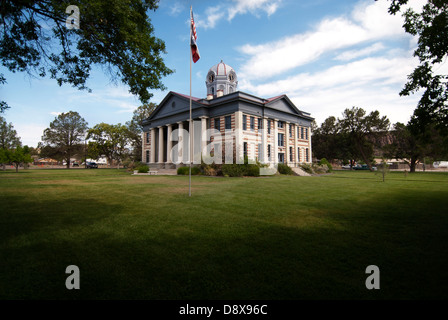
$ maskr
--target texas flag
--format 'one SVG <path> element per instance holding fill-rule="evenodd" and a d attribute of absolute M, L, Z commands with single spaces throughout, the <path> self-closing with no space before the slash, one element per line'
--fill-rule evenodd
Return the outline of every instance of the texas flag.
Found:
<path fill-rule="evenodd" d="M 192 55 L 193 62 L 196 63 L 200 58 L 200 56 L 198 48 L 196 42 L 197 38 L 196 29 L 194 21 L 192 8 L 190 9 L 191 17 L 191 36 L 190 43 Z"/>

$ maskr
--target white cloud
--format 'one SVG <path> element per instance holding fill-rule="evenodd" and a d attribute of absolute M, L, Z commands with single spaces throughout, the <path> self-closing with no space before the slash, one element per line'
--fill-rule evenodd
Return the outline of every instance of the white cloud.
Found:
<path fill-rule="evenodd" d="M 391 16 L 387 11 L 388 2 L 375 2 L 367 4 L 358 5 L 352 12 L 349 17 L 337 17 L 329 19 L 325 19 L 318 24 L 315 29 L 309 32 L 287 36 L 280 40 L 258 45 L 247 44 L 239 48 L 242 53 L 248 56 L 248 60 L 240 71 L 240 76 L 249 79 L 264 77 L 271 77 L 304 65 L 316 60 L 324 54 L 333 51 L 378 40 L 386 37 L 390 38 L 404 35 L 401 16 Z"/>
<path fill-rule="evenodd" d="M 269 16 L 273 14 L 277 9 L 282 0 L 233 0 L 235 6 L 230 6 L 228 9 L 228 21 L 232 20 L 237 14 L 245 14 L 248 12 L 256 15 L 260 10 L 266 12 Z"/>
<path fill-rule="evenodd" d="M 368 47 L 358 50 L 353 50 L 345 51 L 334 58 L 336 60 L 347 61 L 364 56 L 369 55 L 373 53 L 381 50 L 385 48 L 385 46 L 381 43 L 376 43 Z"/>
<path fill-rule="evenodd" d="M 198 15 L 194 14 L 195 24 L 196 24 L 198 28 L 202 28 L 206 29 L 210 28 L 214 28 L 219 21 L 220 20 L 225 16 L 225 11 L 223 11 L 222 6 L 218 5 L 219 6 L 212 7 L 208 7 L 205 12 L 206 17 L 205 21 L 200 14 Z"/>
<path fill-rule="evenodd" d="M 258 16 L 260 11 L 265 13 L 269 16 L 275 13 L 283 0 L 233 0 L 231 6 L 227 3 L 224 5 L 219 5 L 207 8 L 205 11 L 206 18 L 205 19 L 200 16 L 195 14 L 195 22 L 198 27 L 206 29 L 213 28 L 216 26 L 219 21 L 226 17 L 229 22 L 237 15 L 251 14 Z"/>
<path fill-rule="evenodd" d="M 170 8 L 170 12 L 168 13 L 172 16 L 178 16 L 179 13 L 183 11 L 185 6 L 181 3 L 180 2 L 175 2 Z"/>
<path fill-rule="evenodd" d="M 56 116 L 56 117 L 60 115 L 61 114 L 63 113 L 61 112 L 50 112 L 50 114 Z"/>

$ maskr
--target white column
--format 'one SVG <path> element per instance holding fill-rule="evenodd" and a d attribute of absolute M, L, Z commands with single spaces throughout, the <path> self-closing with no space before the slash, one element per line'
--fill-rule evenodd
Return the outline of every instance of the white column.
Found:
<path fill-rule="evenodd" d="M 309 159 L 311 163 L 312 161 L 312 151 L 311 136 L 312 132 L 311 134 L 311 127 L 312 126 L 308 127 L 308 137 L 309 153 Z"/>
<path fill-rule="evenodd" d="M 201 140 L 201 155 L 204 157 L 206 154 L 205 149 L 207 145 L 207 143 L 208 137 L 206 136 L 207 126 L 207 117 L 203 116 L 204 117 L 200 117 L 201 121 L 201 136 L 200 134 Z"/>
<path fill-rule="evenodd" d="M 152 128 L 151 131 L 151 142 L 150 140 L 151 146 L 151 158 L 150 162 L 153 163 L 155 163 L 155 128 Z"/>
<path fill-rule="evenodd" d="M 273 120 L 274 124 L 274 142 L 273 151 L 274 163 L 278 163 L 278 119 L 275 119 Z"/>
<path fill-rule="evenodd" d="M 158 127 L 159 131 L 159 142 L 158 159 L 158 163 L 164 163 L 163 160 L 164 160 L 164 156 L 163 151 L 164 153 L 163 142 L 163 126 L 160 126 Z"/>
<path fill-rule="evenodd" d="M 262 163 L 266 163 L 268 162 L 267 153 L 267 119 L 265 118 L 263 118 L 262 127 L 262 158 L 260 159 Z M 259 151 L 260 153 L 260 150 Z"/>
<path fill-rule="evenodd" d="M 285 122 L 285 157 L 285 163 L 289 163 L 290 162 L 289 153 L 290 153 L 289 148 L 289 134 L 290 124 L 289 122 Z"/>
<path fill-rule="evenodd" d="M 141 149 L 142 153 L 142 163 L 146 163 L 146 154 L 145 150 L 146 151 L 145 147 L 146 141 L 146 132 L 142 132 L 142 151 Z"/>
<path fill-rule="evenodd" d="M 298 138 L 297 125 L 293 125 L 293 130 L 294 130 L 293 134 L 294 140 L 294 155 L 295 153 L 294 162 L 297 163 L 298 163 L 299 160 L 298 155 Z"/>
<path fill-rule="evenodd" d="M 184 148 L 183 133 L 183 122 L 178 122 L 178 146 L 177 144 L 178 150 L 178 162 L 183 163 L 183 152 Z"/>
<path fill-rule="evenodd" d="M 167 163 L 172 163 L 172 158 L 171 160 L 172 154 L 171 156 L 172 143 L 171 139 L 172 129 L 172 124 L 169 124 L 167 127 Z"/>
<path fill-rule="evenodd" d="M 236 158 L 236 162 L 239 163 L 244 163 L 243 146 L 243 139 L 242 130 L 243 128 L 242 123 L 243 115 L 241 111 L 237 111 L 236 113 L 235 111 L 235 138 Z"/>

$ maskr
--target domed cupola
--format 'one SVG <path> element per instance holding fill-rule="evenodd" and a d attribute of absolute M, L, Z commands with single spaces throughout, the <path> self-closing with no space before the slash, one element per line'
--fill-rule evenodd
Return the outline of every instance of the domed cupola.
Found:
<path fill-rule="evenodd" d="M 233 68 L 226 64 L 222 61 L 216 65 L 210 68 L 207 74 L 206 80 L 207 94 L 207 99 L 211 99 L 214 97 L 218 97 L 237 91 L 237 87 L 238 83 L 236 74 Z"/>

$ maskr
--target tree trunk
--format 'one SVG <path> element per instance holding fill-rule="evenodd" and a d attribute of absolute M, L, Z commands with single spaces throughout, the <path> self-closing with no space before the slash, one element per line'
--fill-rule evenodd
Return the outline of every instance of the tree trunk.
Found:
<path fill-rule="evenodd" d="M 411 160 L 409 165 L 410 167 L 410 173 L 414 173 L 415 172 L 417 159 L 411 157 Z"/>
<path fill-rule="evenodd" d="M 19 163 L 16 163 L 14 164 L 16 168 L 16 173 L 18 173 L 19 165 Z"/>
<path fill-rule="evenodd" d="M 70 160 L 71 156 L 70 152 L 67 153 L 67 157 L 66 161 L 67 163 L 66 165 L 67 169 L 70 169 Z"/>

